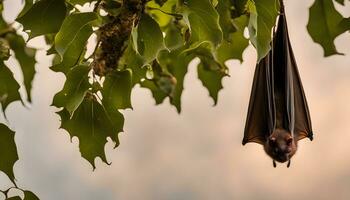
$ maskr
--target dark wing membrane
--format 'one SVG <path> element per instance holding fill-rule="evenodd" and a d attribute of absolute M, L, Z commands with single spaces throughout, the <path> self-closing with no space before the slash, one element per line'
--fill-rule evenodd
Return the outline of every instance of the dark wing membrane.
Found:
<path fill-rule="evenodd" d="M 288 112 L 291 119 L 290 123 L 292 124 L 291 130 L 294 130 L 295 137 L 299 140 L 308 137 L 311 141 L 313 138 L 312 128 L 311 121 L 307 102 L 302 84 L 293 52 L 290 41 L 288 33 L 287 24 L 284 15 L 281 15 L 279 21 L 279 27 L 283 28 L 283 34 L 285 34 L 285 41 L 286 65 L 290 76 L 289 81 L 291 85 L 287 90 L 289 90 L 288 95 L 292 98 L 290 102 L 291 102 L 290 111 Z"/>
<path fill-rule="evenodd" d="M 294 57 L 290 44 L 289 46 L 290 54 L 292 58 L 292 63 L 291 67 L 292 67 L 293 78 L 294 102 L 294 113 L 295 117 L 294 126 L 294 133 L 297 139 L 300 140 L 307 137 L 311 140 L 313 139 L 313 135 L 311 122 L 308 105 L 307 102 L 302 84 L 296 63 Z"/>
<path fill-rule="evenodd" d="M 261 144 L 264 144 L 272 129 L 273 125 L 273 107 L 271 99 L 272 95 L 272 85 L 271 64 L 270 60 L 271 54 L 270 52 L 268 55 L 257 64 L 255 71 L 250 99 L 243 140 L 242 144 L 244 145 L 249 142 L 253 142 Z"/>

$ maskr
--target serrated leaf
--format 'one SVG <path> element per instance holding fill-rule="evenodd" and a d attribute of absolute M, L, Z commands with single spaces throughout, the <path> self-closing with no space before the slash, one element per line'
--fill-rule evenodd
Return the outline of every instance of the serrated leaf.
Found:
<path fill-rule="evenodd" d="M 9 25 L 7 23 L 3 18 L 2 15 L 0 15 L 0 29 L 4 29 L 8 28 Z M 1 3 L 0 4 L 0 11 L 2 14 L 3 8 L 3 7 Z"/>
<path fill-rule="evenodd" d="M 344 5 L 344 0 L 334 0 L 337 2 L 342 5 Z"/>
<path fill-rule="evenodd" d="M 233 8 L 234 8 L 232 12 L 233 18 L 239 17 L 244 14 L 247 10 L 247 6 L 248 0 L 234 0 L 236 1 L 231 1 L 233 4 Z"/>
<path fill-rule="evenodd" d="M 248 29 L 249 29 L 250 40 L 256 49 L 258 56 L 258 61 L 265 57 L 271 48 L 270 43 L 272 38 L 272 34 L 271 36 L 273 26 L 275 25 L 279 10 L 279 0 L 254 0 L 255 4 L 250 4 L 249 11 L 250 9 L 250 17 Z"/>
<path fill-rule="evenodd" d="M 19 196 L 15 196 L 13 197 L 8 198 L 5 200 L 22 200 Z"/>
<path fill-rule="evenodd" d="M 21 11 L 18 15 L 17 19 L 18 18 L 19 18 L 21 17 L 28 12 L 33 5 L 33 0 L 25 0 L 25 2 L 24 6 Z"/>
<path fill-rule="evenodd" d="M 60 57 L 58 58 L 61 58 L 55 48 L 54 42 L 51 47 L 47 50 L 46 55 L 49 55 L 56 54 Z"/>
<path fill-rule="evenodd" d="M 39 200 L 39 199 L 33 192 L 26 190 L 24 192 L 24 199 L 22 200 Z"/>
<path fill-rule="evenodd" d="M 219 91 L 223 88 L 222 83 L 222 78 L 226 76 L 222 71 L 216 69 L 209 69 L 212 67 L 208 65 L 218 65 L 214 60 L 204 59 L 202 59 L 200 64 L 198 66 L 198 77 L 201 81 L 203 85 L 203 86 L 207 88 L 209 92 L 209 95 L 213 98 L 214 102 L 214 105 L 216 105 L 218 100 L 218 95 Z"/>
<path fill-rule="evenodd" d="M 52 66 L 57 65 L 61 62 L 60 56 L 57 54 L 55 54 L 52 59 Z"/>
<path fill-rule="evenodd" d="M 29 38 L 32 38 L 41 35 L 50 33 L 54 33 L 58 31 L 66 15 L 66 6 L 64 0 L 42 0 L 37 2 L 24 14 L 16 20 L 23 25 L 24 31 L 30 31 Z"/>
<path fill-rule="evenodd" d="M 14 138 L 15 132 L 11 131 L 6 125 L 0 123 L 0 171 L 4 172 L 10 179 L 13 183 L 15 179 L 15 178 L 13 170 L 14 165 L 18 159 L 17 149 L 16 144 Z"/>
<path fill-rule="evenodd" d="M 26 43 L 22 36 L 13 34 L 9 34 L 7 38 L 10 44 L 11 49 L 14 51 L 16 59 L 17 59 L 20 65 L 23 76 L 23 80 L 27 95 L 27 98 L 28 102 L 31 102 L 31 94 L 32 82 L 34 78 L 35 72 L 35 67 L 36 61 L 35 59 L 36 49 L 32 48 L 26 46 Z"/>
<path fill-rule="evenodd" d="M 8 60 L 10 56 L 10 48 L 8 42 L 8 41 L 3 38 L 0 38 L 0 59 L 1 61 Z"/>
<path fill-rule="evenodd" d="M 330 56 L 336 54 L 343 54 L 338 52 L 335 46 L 334 42 L 335 38 L 349 29 L 350 19 L 345 19 L 335 8 L 332 0 L 316 0 L 314 4 L 310 8 L 309 17 L 309 21 L 307 27 L 308 31 L 314 42 L 320 44 L 323 48 L 324 52 L 324 56 Z M 344 27 L 342 24 L 348 25 Z M 348 23 L 344 23 L 345 20 Z"/>
<path fill-rule="evenodd" d="M 96 0 L 66 0 L 67 2 L 73 5 L 74 5 L 78 4 L 82 6 L 83 5 L 86 3 L 90 3 Z"/>
<path fill-rule="evenodd" d="M 231 14 L 231 10 L 233 6 L 233 2 L 229 0 L 220 0 L 222 1 L 218 1 L 218 4 L 216 8 L 219 15 L 219 23 L 223 33 L 223 38 L 228 41 L 232 41 L 231 40 L 230 34 L 236 31 L 236 29 L 233 24 Z"/>
<path fill-rule="evenodd" d="M 168 1 L 171 1 L 169 0 L 155 0 L 155 4 L 156 3 L 161 6 Z"/>
<path fill-rule="evenodd" d="M 230 40 L 228 41 L 224 41 L 221 43 L 216 51 L 216 57 L 218 62 L 222 65 L 224 65 L 226 60 L 233 59 L 237 59 L 241 61 L 242 62 L 243 60 L 242 55 L 244 51 L 248 46 L 249 45 L 249 41 L 248 39 L 244 37 L 244 28 L 247 26 L 249 18 L 245 15 L 243 15 L 233 20 L 233 24 L 234 23 L 236 27 L 236 31 L 233 33 L 229 34 Z"/>
<path fill-rule="evenodd" d="M 146 14 L 143 14 L 137 27 L 137 35 L 134 31 L 133 36 L 134 47 L 136 52 L 139 53 L 146 63 L 148 63 L 152 61 L 156 58 L 159 51 L 165 48 L 163 36 L 162 31 L 161 31 L 159 26 L 151 17 Z M 137 43 L 137 45 L 134 44 Z"/>
<path fill-rule="evenodd" d="M 194 57 L 194 55 L 190 55 L 185 53 L 182 53 L 183 49 L 184 48 L 181 48 L 175 51 L 169 52 L 165 50 L 161 51 L 158 58 L 159 62 L 159 64 L 163 67 L 161 68 L 166 68 L 176 79 L 176 84 L 175 89 L 173 95 L 170 100 L 170 103 L 175 106 L 179 114 L 181 111 L 181 98 L 184 87 L 183 85 L 185 76 L 187 72 L 189 63 Z"/>
<path fill-rule="evenodd" d="M 60 115 L 62 123 L 61 128 L 67 130 L 71 137 L 71 138 L 75 136 L 79 139 L 79 146 L 82 157 L 89 161 L 95 170 L 95 165 L 94 161 L 96 157 L 100 157 L 102 161 L 108 164 L 105 153 L 105 146 L 108 137 L 112 139 L 115 143 L 115 147 L 119 146 L 118 133 L 123 131 L 123 127 L 124 121 L 123 115 L 117 110 L 112 108 L 104 109 L 100 103 L 96 101 L 94 97 L 86 97 L 75 112 L 71 119 L 67 110 L 64 109 L 57 113 Z"/>
<path fill-rule="evenodd" d="M 132 108 L 131 102 L 130 97 L 131 99 L 132 81 L 132 74 L 131 70 L 126 70 L 122 71 L 114 71 L 108 74 L 107 75 L 103 84 L 103 88 L 101 92 L 103 98 L 102 102 L 104 106 L 108 109 L 112 107 L 112 108 L 117 109 L 121 109 Z"/>
<path fill-rule="evenodd" d="M 181 30 L 172 23 L 170 23 L 165 32 L 166 33 L 165 40 L 165 44 L 168 49 L 172 51 L 173 50 L 177 49 L 184 45 L 184 41 L 183 37 L 181 33 Z"/>
<path fill-rule="evenodd" d="M 146 6 L 146 10 L 148 14 L 149 14 L 156 20 L 160 27 L 164 27 L 167 26 L 172 20 L 173 18 L 180 14 L 175 13 L 176 8 L 177 0 L 167 0 L 161 7 L 157 2 L 153 1 L 149 1 Z M 174 15 L 173 16 L 169 14 L 176 14 Z"/>
<path fill-rule="evenodd" d="M 88 74 L 90 70 L 89 66 L 81 65 L 73 68 L 70 71 L 67 75 L 67 78 L 63 88 L 60 92 L 56 94 L 53 100 L 53 105 L 57 107 L 62 107 L 64 108 L 72 115 L 74 112 L 79 106 L 83 100 L 87 92 L 91 86 L 89 82 L 89 79 Z"/>
<path fill-rule="evenodd" d="M 79 34 L 84 28 L 85 27 L 91 27 L 90 23 L 95 20 L 97 19 L 97 17 L 96 13 L 91 12 L 88 12 L 84 13 L 74 13 L 68 16 L 64 21 L 58 33 L 56 34 L 55 39 L 55 48 L 62 57 L 69 47 L 69 45 L 75 41 L 75 39 L 79 38 Z"/>
<path fill-rule="evenodd" d="M 55 37 L 55 48 L 57 52 L 58 52 L 62 59 L 61 63 L 52 67 L 53 70 L 62 72 L 67 73 L 69 69 L 73 66 L 77 64 L 83 53 L 85 49 L 86 43 L 89 38 L 93 32 L 91 22 L 97 19 L 96 13 L 89 12 L 87 13 L 76 13 L 72 14 L 65 19 L 60 30 Z"/>
<path fill-rule="evenodd" d="M 18 91 L 20 87 L 16 80 L 14 79 L 13 74 L 1 60 L 0 62 L 0 103 L 3 111 L 5 111 L 8 105 L 12 102 L 19 100 L 21 100 L 20 96 L 19 91 Z"/>
<path fill-rule="evenodd" d="M 163 103 L 163 102 L 168 95 L 161 90 L 156 84 L 154 81 L 149 80 L 145 80 L 140 83 L 141 87 L 149 89 L 151 91 L 153 98 L 154 98 L 157 105 Z"/>
<path fill-rule="evenodd" d="M 119 62 L 121 69 L 125 69 L 127 68 L 132 70 L 132 75 L 133 73 L 132 80 L 132 84 L 134 85 L 138 83 L 143 79 L 146 77 L 146 71 L 147 71 L 145 67 L 142 67 L 146 64 L 145 62 L 140 55 L 136 53 L 132 46 L 131 42 L 130 40 L 127 48 L 124 53 Z"/>
<path fill-rule="evenodd" d="M 210 1 L 211 0 L 187 0 L 182 7 L 182 12 L 184 19 L 190 30 L 191 35 L 190 38 L 190 42 L 192 46 L 198 46 L 204 42 L 210 42 L 213 46 L 217 46 L 222 40 L 223 34 L 219 25 L 219 16 L 217 12 Z"/>
<path fill-rule="evenodd" d="M 122 6 L 122 2 L 120 2 L 116 0 L 111 0 L 113 1 L 104 1 L 102 5 L 104 11 L 105 11 L 110 15 L 114 16 L 118 16 L 121 12 L 123 10 Z"/>
<path fill-rule="evenodd" d="M 176 83 L 177 83 L 176 78 L 170 75 L 162 75 L 158 78 L 157 79 L 157 85 L 161 91 L 162 91 L 166 94 L 171 98 L 173 97 L 175 91 Z"/>

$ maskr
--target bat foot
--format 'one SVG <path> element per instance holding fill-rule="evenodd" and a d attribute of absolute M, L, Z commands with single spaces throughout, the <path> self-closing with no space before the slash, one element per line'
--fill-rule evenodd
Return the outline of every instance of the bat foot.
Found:
<path fill-rule="evenodd" d="M 273 160 L 273 166 L 275 169 L 277 165 L 275 160 Z"/>
<path fill-rule="evenodd" d="M 291 164 L 291 160 L 289 160 L 287 164 L 287 168 L 289 168 Z"/>

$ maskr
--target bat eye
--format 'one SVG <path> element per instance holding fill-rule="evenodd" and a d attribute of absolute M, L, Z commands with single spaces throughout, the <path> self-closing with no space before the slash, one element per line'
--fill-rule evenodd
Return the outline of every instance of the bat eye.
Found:
<path fill-rule="evenodd" d="M 291 145 L 293 141 L 293 138 L 289 138 L 287 141 L 287 145 Z"/>

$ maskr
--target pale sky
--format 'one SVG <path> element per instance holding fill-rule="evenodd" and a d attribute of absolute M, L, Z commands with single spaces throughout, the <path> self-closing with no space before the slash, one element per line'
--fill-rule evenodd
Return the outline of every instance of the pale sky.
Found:
<path fill-rule="evenodd" d="M 42 49 L 35 58 L 39 61 L 36 67 L 37 73 L 33 85 L 33 104 L 26 109 L 18 102 L 10 105 L 7 111 L 10 127 L 16 131 L 16 139 L 20 159 L 14 167 L 19 186 L 33 191 L 44 200 L 98 200 L 179 200 L 209 200 L 214 199 L 225 200 L 238 199 L 242 200 L 261 199 L 275 200 L 310 199 L 326 200 L 331 199 L 343 200 L 350 199 L 350 125 L 350 47 L 349 32 L 337 38 L 335 42 L 339 51 L 347 55 L 324 58 L 322 48 L 313 42 L 306 29 L 309 8 L 314 0 L 286 0 L 285 4 L 290 36 L 310 109 L 315 138 L 312 142 L 306 139 L 300 142 L 298 153 L 293 157 L 291 169 L 281 164 L 275 169 L 259 144 L 248 144 L 243 147 L 241 143 L 255 65 L 256 55 L 254 48 L 250 46 L 244 53 L 244 62 L 229 61 L 231 77 L 223 80 L 224 89 L 219 94 L 219 104 L 214 107 L 207 91 L 197 78 L 194 60 L 185 79 L 185 88 L 182 98 L 182 113 L 178 115 L 175 109 L 166 102 L 157 107 L 149 91 L 138 87 L 132 92 L 132 102 L 134 109 L 125 111 L 125 133 L 120 134 L 120 146 L 113 150 L 111 142 L 106 146 L 107 156 L 112 165 L 108 166 L 98 160 L 96 170 L 92 173 L 92 167 L 80 155 L 76 137 L 71 144 L 68 134 L 63 130 L 59 130 L 59 117 L 54 112 L 59 109 L 50 106 L 54 94 L 62 88 L 64 81 L 64 75 L 49 71 L 51 57 L 46 56 L 44 50 L 48 48 L 44 43 L 42 38 L 33 39 L 29 44 Z M 5 19 L 11 23 L 21 7 L 20 0 L 5 0 Z M 8 64 L 18 80 L 22 78 L 18 71 L 18 64 L 11 59 Z M 0 174 L 0 189 L 6 184 Z M 350 10 L 343 9 L 343 14 L 349 18 Z"/>

